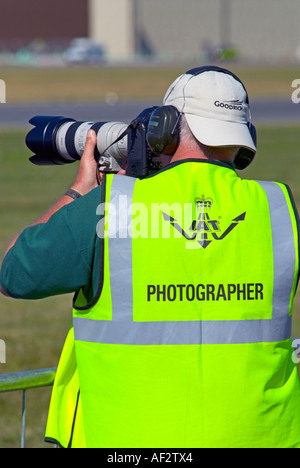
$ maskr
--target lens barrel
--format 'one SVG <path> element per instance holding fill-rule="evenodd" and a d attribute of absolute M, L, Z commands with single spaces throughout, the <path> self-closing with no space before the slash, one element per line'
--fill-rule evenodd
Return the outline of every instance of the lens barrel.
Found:
<path fill-rule="evenodd" d="M 35 127 L 30 131 L 26 137 L 26 146 L 35 154 L 28 159 L 35 165 L 57 165 L 68 164 L 81 159 L 86 141 L 88 130 L 93 129 L 97 135 L 97 147 L 95 153 L 95 159 L 98 160 L 101 155 L 118 160 L 124 160 L 127 156 L 127 136 L 116 142 L 122 134 L 127 128 L 127 124 L 120 122 L 78 122 L 71 118 L 47 116 L 35 116 L 29 121 Z"/>
<path fill-rule="evenodd" d="M 61 157 L 56 147 L 56 135 L 57 131 L 62 124 L 69 122 L 75 122 L 75 120 L 63 117 L 41 116 L 36 116 L 29 121 L 34 127 L 28 134 L 26 137 L 26 145 L 35 155 L 29 158 L 32 163 L 38 165 L 49 165 L 64 164 L 69 163 Z"/>

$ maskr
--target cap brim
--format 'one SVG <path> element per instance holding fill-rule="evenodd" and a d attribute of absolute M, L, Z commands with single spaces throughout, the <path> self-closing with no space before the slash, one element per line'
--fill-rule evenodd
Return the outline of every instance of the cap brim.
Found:
<path fill-rule="evenodd" d="M 185 113 L 185 116 L 190 129 L 197 140 L 208 146 L 236 146 L 248 148 L 256 153 L 256 148 L 247 124 L 237 123 L 228 121 L 212 119 Z"/>

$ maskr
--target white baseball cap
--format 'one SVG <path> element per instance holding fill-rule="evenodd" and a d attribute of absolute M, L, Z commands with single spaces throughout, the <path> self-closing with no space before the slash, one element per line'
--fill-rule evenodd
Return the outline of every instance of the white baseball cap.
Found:
<path fill-rule="evenodd" d="M 237 79 L 231 73 L 223 69 L 214 69 L 205 71 L 197 72 L 197 68 L 178 77 L 169 88 L 163 100 L 163 105 L 172 105 L 185 115 L 188 124 L 191 131 L 197 140 L 208 146 L 237 146 L 246 148 L 256 153 L 256 146 L 250 132 L 249 124 L 251 121 L 249 105 L 247 92 L 241 82 Z"/>

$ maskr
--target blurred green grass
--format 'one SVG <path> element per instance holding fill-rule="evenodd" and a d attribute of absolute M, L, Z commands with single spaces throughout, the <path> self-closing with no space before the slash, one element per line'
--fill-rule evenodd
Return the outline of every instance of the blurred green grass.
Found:
<path fill-rule="evenodd" d="M 99 101 L 104 100 L 109 93 L 115 93 L 121 101 L 133 100 L 161 100 L 170 85 L 176 77 L 189 69 L 205 64 L 191 63 L 184 66 L 169 66 L 165 67 L 152 65 L 141 67 L 116 67 L 106 66 L 92 68 L 88 67 L 70 68 L 0 68 L 0 78 L 5 80 L 7 89 L 7 102 L 11 103 L 18 102 L 60 101 L 58 102 Z M 244 83 L 251 98 L 256 97 L 291 96 L 291 82 L 300 76 L 300 65 L 278 66 L 242 66 L 238 64 L 220 64 L 229 68 L 240 77 Z"/>
<path fill-rule="evenodd" d="M 30 155 L 24 143 L 25 131 L 0 131 L 0 185 L 1 189 L 0 206 L 0 258 L 14 234 L 40 216 L 66 189 L 73 181 L 77 168 L 77 164 L 53 167 L 35 167 L 27 161 Z M 68 295 L 37 301 L 14 300 L 0 296 L 0 338 L 6 342 L 6 364 L 0 364 L 0 374 L 40 368 L 52 367 L 57 365 L 64 339 L 71 324 L 71 315 L 72 297 Z M 283 181 L 291 187 L 298 208 L 300 208 L 300 187 L 299 183 L 300 169 L 300 126 L 283 126 L 279 127 L 261 126 L 258 129 L 258 153 L 252 165 L 239 175 L 244 178 L 248 178 Z M 39 389 L 28 392 L 27 421 L 27 430 L 26 435 L 27 447 L 49 447 L 43 441 L 44 432 L 51 389 Z M 21 393 L 0 394 L 0 447 L 18 447 L 20 442 L 21 410 Z M 293 333 L 294 338 L 300 336 L 300 299 L 298 294 L 295 301 Z"/>

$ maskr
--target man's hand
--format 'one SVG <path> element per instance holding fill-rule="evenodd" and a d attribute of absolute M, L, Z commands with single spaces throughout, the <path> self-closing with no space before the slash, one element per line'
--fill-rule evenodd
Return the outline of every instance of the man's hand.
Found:
<path fill-rule="evenodd" d="M 94 156 L 95 149 L 97 142 L 97 137 L 95 131 L 89 129 L 86 142 L 84 151 L 80 162 L 77 175 L 75 181 L 71 187 L 73 189 L 77 191 L 82 195 L 86 194 L 98 186 L 99 184 L 97 176 L 98 172 L 98 166 Z"/>

